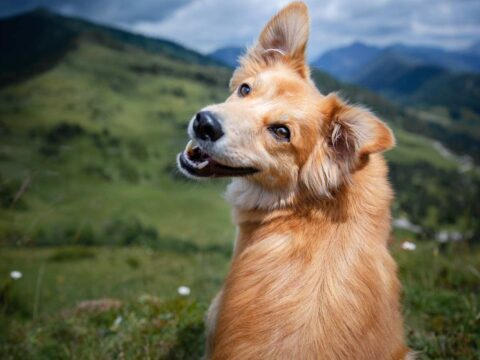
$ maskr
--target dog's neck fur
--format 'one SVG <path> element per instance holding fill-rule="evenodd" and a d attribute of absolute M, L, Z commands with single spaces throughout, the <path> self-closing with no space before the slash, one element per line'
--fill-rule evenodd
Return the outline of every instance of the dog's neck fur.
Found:
<path fill-rule="evenodd" d="M 344 224 L 349 223 L 354 224 L 361 220 L 361 226 L 365 225 L 370 215 L 373 216 L 371 209 L 380 210 L 381 215 L 390 219 L 390 203 L 393 195 L 387 180 L 387 169 L 382 155 L 372 155 L 368 163 L 352 175 L 352 181 L 331 192 L 332 196 L 319 199 L 314 199 L 308 196 L 308 191 L 303 192 L 299 189 L 294 189 L 283 192 L 275 192 L 264 189 L 256 183 L 243 179 L 237 179 L 229 185 L 226 195 L 227 200 L 232 204 L 235 223 L 239 226 L 240 234 L 247 226 L 250 230 L 253 226 L 259 228 L 267 224 L 291 217 L 308 217 L 310 222 L 319 221 L 330 224 Z M 356 229 L 352 228 L 353 235 Z"/>
<path fill-rule="evenodd" d="M 252 181 L 244 178 L 238 178 L 233 180 L 227 188 L 225 195 L 226 200 L 236 209 L 240 211 L 261 210 L 269 211 L 278 209 L 287 208 L 293 204 L 297 196 L 296 189 L 291 189 L 284 191 L 274 191 L 267 189 Z"/>
<path fill-rule="evenodd" d="M 386 244 L 390 229 L 390 206 L 392 192 L 386 178 L 387 168 L 381 155 L 372 155 L 368 164 L 352 175 L 352 182 L 337 191 L 334 198 L 316 202 L 297 195 L 288 201 L 279 197 L 275 199 L 280 207 L 270 209 L 250 208 L 234 202 L 234 219 L 239 228 L 231 268 L 218 303 L 218 313 L 215 318 L 212 359 L 273 358 L 294 358 L 311 352 L 313 358 L 329 359 L 350 358 L 362 359 L 379 358 L 400 359 L 405 357 L 407 349 L 403 344 L 402 322 L 398 303 L 399 283 L 395 276 L 395 264 L 388 253 Z M 247 186 L 236 201 L 258 196 L 250 205 L 272 196 L 260 195 Z M 385 348 L 381 344 L 391 344 Z"/>

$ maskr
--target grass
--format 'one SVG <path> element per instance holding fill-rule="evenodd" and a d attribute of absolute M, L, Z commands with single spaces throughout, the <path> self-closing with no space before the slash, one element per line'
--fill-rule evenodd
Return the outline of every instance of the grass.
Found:
<path fill-rule="evenodd" d="M 480 280 L 480 249 L 462 248 L 465 244 L 453 245 L 445 249 L 433 243 L 420 244 L 415 253 L 396 250 L 396 258 L 400 266 L 400 277 L 403 285 L 404 293 L 403 303 L 407 326 L 407 332 L 410 346 L 421 353 L 419 358 L 426 359 L 477 359 L 480 355 L 480 334 L 478 330 L 480 326 L 480 299 L 478 295 Z"/>
<path fill-rule="evenodd" d="M 229 261 L 229 249 L 218 247 L 198 247 L 192 244 L 172 244 L 159 245 L 159 250 L 143 247 L 67 247 L 36 249 L 2 249 L 0 270 L 5 280 L 11 270 L 22 271 L 21 287 L 12 289 L 14 298 L 23 300 L 16 305 L 23 307 L 28 316 L 54 312 L 60 308 L 69 307 L 82 299 L 94 299 L 104 297 L 124 298 L 128 299 L 142 293 L 152 294 L 166 300 L 176 294 L 178 286 L 185 285 L 190 287 L 197 298 L 205 300 L 210 298 L 221 282 Z"/>
<path fill-rule="evenodd" d="M 142 247 L 126 248 L 88 248 L 94 256 L 84 256 L 85 248 L 61 248 L 38 249 L 33 253 L 28 249 L 2 249 L 0 275 L 3 282 L 9 281 L 7 302 L 3 304 L 0 357 L 7 359 L 34 359 L 69 358 L 74 359 L 113 358 L 143 359 L 148 358 L 199 359 L 203 351 L 204 331 L 203 318 L 209 302 L 220 286 L 229 262 L 229 253 L 213 249 L 197 249 L 190 252 L 158 251 Z M 480 279 L 480 249 L 465 248 L 465 244 L 454 244 L 444 247 L 432 242 L 418 242 L 416 251 L 402 251 L 399 239 L 391 248 L 399 265 L 399 273 L 403 286 L 403 304 L 408 341 L 411 347 L 420 353 L 419 359 L 476 359 L 480 354 L 480 299 L 478 295 Z M 192 292 L 187 298 L 177 295 L 177 288 L 182 285 L 190 286 Z M 24 273 L 20 280 L 8 280 L 8 272 L 14 269 Z"/>

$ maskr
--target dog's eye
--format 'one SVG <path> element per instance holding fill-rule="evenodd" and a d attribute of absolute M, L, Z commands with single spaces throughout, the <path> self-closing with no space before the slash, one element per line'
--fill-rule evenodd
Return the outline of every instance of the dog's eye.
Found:
<path fill-rule="evenodd" d="M 290 141 L 290 131 L 288 127 L 284 125 L 273 125 L 268 128 L 271 133 L 273 134 L 276 139 L 283 141 Z"/>
<path fill-rule="evenodd" d="M 251 87 L 248 84 L 244 83 L 242 84 L 241 84 L 238 90 L 238 93 L 240 97 L 245 97 L 249 95 L 251 91 Z"/>

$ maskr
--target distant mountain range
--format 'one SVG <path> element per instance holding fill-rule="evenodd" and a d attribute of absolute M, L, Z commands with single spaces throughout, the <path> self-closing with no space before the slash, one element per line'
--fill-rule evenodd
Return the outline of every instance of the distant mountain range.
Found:
<path fill-rule="evenodd" d="M 422 106 L 442 106 L 456 113 L 468 111 L 480 114 L 480 42 L 464 50 L 458 51 L 452 51 L 431 47 L 410 46 L 397 44 L 385 47 L 377 47 L 357 42 L 347 46 L 328 51 L 312 62 L 313 66 L 325 71 L 339 79 L 360 85 L 382 94 L 398 102 L 409 105 Z"/>
<path fill-rule="evenodd" d="M 470 46 L 469 50 L 470 52 L 479 56 L 480 56 L 480 41 L 479 41 L 475 43 L 471 46 Z"/>
<path fill-rule="evenodd" d="M 365 70 L 365 66 L 371 67 L 373 63 L 378 63 L 384 59 L 388 62 L 391 58 L 410 66 L 433 65 L 454 72 L 465 72 L 480 73 L 480 44 L 476 44 L 467 49 L 459 51 L 448 51 L 440 48 L 420 46 L 411 46 L 400 44 L 391 45 L 386 47 L 380 47 L 364 44 L 359 41 L 347 46 L 333 49 L 326 52 L 312 62 L 313 66 L 326 71 L 336 77 L 342 80 L 356 82 L 364 76 Z"/>
<path fill-rule="evenodd" d="M 363 68 L 379 54 L 380 48 L 363 44 L 364 43 L 355 42 L 349 46 L 333 49 L 328 51 L 312 62 L 312 66 L 323 70 L 327 72 L 338 79 L 351 82 L 359 72 L 359 70 Z"/>
<path fill-rule="evenodd" d="M 238 61 L 242 54 L 245 52 L 246 48 L 238 47 L 230 46 L 232 47 L 223 47 L 216 50 L 208 55 L 214 59 L 231 67 L 235 67 L 238 65 Z"/>

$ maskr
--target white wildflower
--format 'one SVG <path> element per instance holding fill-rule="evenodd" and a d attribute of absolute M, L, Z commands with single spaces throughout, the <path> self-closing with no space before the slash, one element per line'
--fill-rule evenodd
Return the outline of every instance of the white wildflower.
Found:
<path fill-rule="evenodd" d="M 401 246 L 404 250 L 412 251 L 416 249 L 416 244 L 408 241 L 404 241 Z"/>
<path fill-rule="evenodd" d="M 118 331 L 119 328 L 123 321 L 123 317 L 120 315 L 118 315 L 115 319 L 110 328 L 111 331 Z"/>
<path fill-rule="evenodd" d="M 185 286 L 180 286 L 177 290 L 178 294 L 183 295 L 181 296 L 186 296 L 190 295 L 191 290 L 190 289 L 189 287 Z"/>
<path fill-rule="evenodd" d="M 15 280 L 17 280 L 21 278 L 22 278 L 23 274 L 19 271 L 18 271 L 15 270 L 10 272 L 10 277 Z"/>
<path fill-rule="evenodd" d="M 123 320 L 122 316 L 117 316 L 115 320 L 114 321 L 113 325 L 114 327 L 118 327 L 122 322 Z"/>

